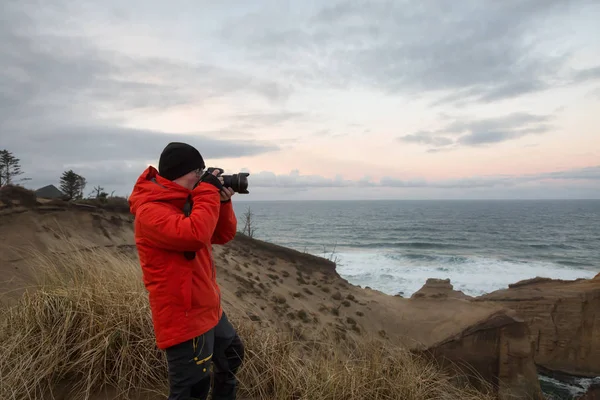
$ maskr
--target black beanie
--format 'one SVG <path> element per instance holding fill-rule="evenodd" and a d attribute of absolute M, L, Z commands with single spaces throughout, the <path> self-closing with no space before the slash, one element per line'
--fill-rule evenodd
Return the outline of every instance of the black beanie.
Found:
<path fill-rule="evenodd" d="M 192 146 L 185 143 L 177 142 L 171 142 L 165 147 L 160 156 L 159 165 L 159 175 L 169 180 L 174 180 L 188 173 L 197 169 L 204 169 L 205 165 L 202 157 L 198 150 Z"/>

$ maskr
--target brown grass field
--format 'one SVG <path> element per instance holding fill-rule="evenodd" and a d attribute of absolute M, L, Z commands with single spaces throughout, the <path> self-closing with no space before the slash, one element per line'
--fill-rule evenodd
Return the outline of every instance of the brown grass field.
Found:
<path fill-rule="evenodd" d="M 7 400 L 42 399 L 166 399 L 167 370 L 164 355 L 155 345 L 148 302 L 137 259 L 126 253 L 119 253 L 112 249 L 81 250 L 65 239 L 64 254 L 54 254 L 31 251 L 29 266 L 35 273 L 37 282 L 17 302 L 0 310 L 0 398 Z M 462 379 L 448 375 L 435 365 L 403 349 L 372 337 L 349 337 L 343 342 L 337 336 L 324 334 L 318 341 L 305 339 L 283 330 L 259 328 L 246 317 L 231 316 L 246 346 L 246 360 L 240 372 L 240 399 L 265 400 L 284 400 L 443 399 L 489 399 L 493 397 L 474 389 Z"/>

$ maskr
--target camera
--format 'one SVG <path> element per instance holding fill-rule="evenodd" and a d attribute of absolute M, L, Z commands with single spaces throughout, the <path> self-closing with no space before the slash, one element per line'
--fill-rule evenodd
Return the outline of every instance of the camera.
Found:
<path fill-rule="evenodd" d="M 247 177 L 251 174 L 250 173 L 240 172 L 236 174 L 230 175 L 222 175 L 224 171 L 223 169 L 214 167 L 209 167 L 206 172 L 208 174 L 212 174 L 214 170 L 219 170 L 219 177 L 222 177 L 224 182 L 223 186 L 233 189 L 237 193 L 243 194 L 247 194 L 250 192 L 247 190 L 248 186 L 248 181 Z"/>

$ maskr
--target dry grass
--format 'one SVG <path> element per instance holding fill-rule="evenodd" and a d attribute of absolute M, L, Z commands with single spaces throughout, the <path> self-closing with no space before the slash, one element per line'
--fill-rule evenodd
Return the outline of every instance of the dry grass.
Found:
<path fill-rule="evenodd" d="M 166 372 L 163 355 L 154 345 L 149 308 L 137 264 L 125 256 L 102 250 L 98 251 L 76 251 L 54 256 L 37 255 L 33 259 L 35 269 L 40 272 L 39 290 L 27 292 L 16 306 L 3 312 L 0 321 L 0 399 L 19 399 L 40 398 L 63 381 L 74 382 L 72 399 L 85 398 L 104 386 L 116 387 L 125 394 L 135 389 L 157 387 L 164 379 Z"/>
<path fill-rule="evenodd" d="M 163 353 L 155 347 L 149 308 L 137 260 L 105 250 L 89 251 L 75 251 L 53 256 L 37 254 L 33 261 L 40 274 L 39 288 L 26 294 L 15 307 L 3 311 L 0 315 L 0 398 L 8 400 L 42 398 L 48 398 L 51 391 L 68 383 L 71 391 L 67 399 L 85 399 L 107 387 L 116 388 L 122 399 L 131 399 L 142 388 L 165 395 L 167 370 Z M 484 399 L 488 397 L 451 379 L 432 365 L 401 349 L 378 342 L 347 342 L 342 346 L 332 337 L 324 336 L 321 342 L 300 341 L 274 330 L 256 329 L 251 321 L 232 318 L 246 345 L 246 361 L 240 373 L 241 387 L 240 398 L 260 400 L 294 399 L 347 400 L 370 399 Z"/>
<path fill-rule="evenodd" d="M 330 336 L 319 342 L 301 342 L 274 332 L 260 332 L 245 323 L 239 330 L 248 347 L 249 357 L 242 374 L 242 383 L 243 391 L 250 399 L 300 399 L 304 400 L 315 399 L 329 400 L 400 399 L 410 400 L 423 399 L 451 400 L 460 399 L 468 400 L 493 398 L 473 389 L 442 373 L 432 364 L 402 349 L 385 345 L 380 341 L 347 342 L 341 346 Z"/>

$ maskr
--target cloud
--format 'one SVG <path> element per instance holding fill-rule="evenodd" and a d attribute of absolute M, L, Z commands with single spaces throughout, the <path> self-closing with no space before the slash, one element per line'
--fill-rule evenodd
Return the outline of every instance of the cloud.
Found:
<path fill-rule="evenodd" d="M 253 187 L 282 188 L 295 188 L 299 189 L 333 187 L 352 187 L 357 186 L 359 182 L 343 179 L 342 175 L 338 175 L 334 178 L 327 178 L 317 175 L 301 175 L 297 169 L 287 174 L 278 175 L 272 172 L 266 171 L 262 171 L 249 177 L 250 183 Z"/>
<path fill-rule="evenodd" d="M 522 179 L 531 180 L 543 179 L 556 180 L 600 180 L 600 166 L 591 167 L 562 171 L 558 171 L 533 175 L 527 175 Z"/>
<path fill-rule="evenodd" d="M 327 161 L 328 167 L 351 161 L 366 164 L 374 141 L 385 143 L 393 126 L 418 126 L 402 133 L 401 143 L 421 144 L 434 153 L 464 147 L 483 146 L 547 132 L 553 121 L 545 115 L 518 113 L 492 118 L 436 118 L 455 113 L 448 106 L 474 101 L 486 103 L 598 80 L 599 70 L 593 55 L 595 26 L 590 25 L 590 16 L 599 3 L 589 0 L 537 0 L 486 2 L 467 0 L 452 5 L 442 0 L 416 2 L 383 0 L 314 3 L 246 2 L 234 0 L 198 3 L 180 0 L 167 3 L 111 0 L 101 6 L 96 2 L 3 0 L 0 21 L 0 144 L 17 154 L 33 184 L 57 178 L 64 168 L 72 167 L 96 183 L 127 186 L 148 163 L 156 160 L 163 146 L 170 140 L 190 140 L 210 159 L 244 157 L 289 149 L 290 159 L 310 163 L 312 159 L 301 154 L 319 145 L 319 136 L 339 144 L 341 159 Z M 360 181 L 295 174 L 258 174 L 251 177 L 267 188 L 344 188 L 381 187 L 386 184 L 366 177 Z M 548 113 L 546 106 L 556 100 L 550 95 L 535 103 L 519 102 L 522 111 Z M 398 182 L 390 177 L 389 185 L 431 185 L 419 179 Z M 429 116 L 437 121 L 429 131 L 416 124 Z M 510 101 L 493 107 L 493 113 L 510 112 Z M 578 31 L 569 33 L 573 12 L 577 12 Z M 437 100 L 445 109 L 431 113 L 428 104 Z M 444 185 L 476 185 L 480 178 Z M 484 106 L 476 110 L 487 113 L 491 107 Z M 401 112 L 411 112 L 410 118 L 404 119 Z M 397 149 L 385 148 L 383 152 L 392 154 Z"/>
<path fill-rule="evenodd" d="M 438 136 L 436 132 L 426 131 L 420 131 L 413 134 L 407 135 L 400 138 L 403 141 L 409 143 L 413 143 L 430 145 L 438 147 L 448 146 L 454 143 L 454 140 L 450 138 L 442 136 Z"/>
<path fill-rule="evenodd" d="M 304 113 L 299 112 L 279 111 L 281 112 L 259 113 L 245 113 L 234 116 L 235 119 L 243 123 L 251 123 L 263 125 L 274 125 L 298 119 L 303 119 L 307 117 Z"/>
<path fill-rule="evenodd" d="M 90 163 L 121 160 L 145 160 L 157 158 L 166 144 L 172 141 L 183 141 L 194 145 L 207 158 L 217 158 L 249 156 L 277 150 L 278 146 L 274 144 L 255 141 L 243 140 L 230 141 L 215 139 L 219 132 L 203 132 L 199 134 L 175 134 L 138 129 L 107 127 L 96 126 L 67 126 L 62 128 L 58 127 L 50 130 L 43 130 L 18 137 L 12 136 L 5 138 L 7 148 L 15 149 L 14 152 L 26 156 L 40 154 L 45 154 L 61 160 L 66 164 L 83 163 Z"/>
<path fill-rule="evenodd" d="M 532 182 L 555 181 L 588 181 L 600 183 L 600 164 L 599 166 L 535 174 L 513 175 L 479 176 L 457 179 L 430 181 L 423 179 L 416 179 L 404 180 L 391 177 L 382 177 L 379 182 L 373 180 L 369 177 L 364 177 L 358 180 L 348 180 L 339 175 L 334 178 L 328 178 L 317 175 L 301 175 L 297 169 L 287 174 L 278 175 L 272 172 L 264 171 L 249 176 L 249 185 L 253 187 L 284 188 L 296 188 L 300 189 L 329 187 L 333 188 L 354 187 L 358 188 L 371 187 L 407 188 L 467 189 L 487 188 L 496 187 L 511 187 Z"/>
<path fill-rule="evenodd" d="M 193 63 L 164 57 L 136 56 L 98 45 L 82 31 L 69 31 L 78 21 L 65 25 L 64 16 L 76 17 L 79 9 L 66 7 L 66 3 L 40 4 L 33 2 L 4 1 L 0 21 L 0 132 L 0 146 L 13 152 L 20 160 L 33 186 L 56 182 L 64 169 L 71 167 L 93 182 L 108 186 L 131 184 L 150 160 L 157 160 L 161 150 L 169 141 L 178 140 L 187 141 L 197 146 L 207 159 L 249 156 L 279 149 L 277 145 L 256 140 L 225 140 L 233 132 L 193 132 L 186 135 L 125 127 L 128 113 L 138 111 L 162 112 L 178 106 L 198 105 L 211 100 L 227 98 L 244 99 L 261 99 L 267 102 L 282 102 L 290 95 L 289 87 L 267 79 L 261 79 L 236 70 L 202 62 Z M 237 136 L 252 138 L 242 131 Z"/>
<path fill-rule="evenodd" d="M 546 115 L 537 115 L 525 113 L 513 113 L 505 116 L 480 119 L 458 119 L 448 124 L 444 128 L 433 131 L 420 131 L 413 134 L 405 135 L 397 139 L 403 142 L 434 146 L 428 150 L 434 152 L 462 146 L 478 146 L 502 142 L 519 138 L 528 135 L 545 133 L 551 129 L 550 121 L 553 117 Z"/>
<path fill-rule="evenodd" d="M 137 177 L 150 162 L 156 166 L 162 149 L 171 141 L 182 141 L 192 144 L 200 151 L 208 166 L 214 159 L 250 156 L 278 150 L 278 145 L 252 140 L 238 140 L 232 141 L 215 139 L 221 132 L 205 132 L 194 134 L 175 134 L 146 130 L 94 125 L 90 126 L 70 126 L 54 127 L 16 136 L 8 136 L 2 139 L 2 146 L 13 152 L 21 161 L 23 169 L 32 180 L 31 185 L 36 187 L 57 181 L 63 171 L 71 168 L 94 184 L 100 184 L 108 187 L 132 185 Z"/>
<path fill-rule="evenodd" d="M 590 80 L 600 80 L 600 66 L 595 67 L 577 71 L 575 74 L 574 79 L 576 81 L 584 82 Z"/>
<path fill-rule="evenodd" d="M 156 58 L 143 58 L 131 59 L 126 55 L 96 49 L 80 39 L 49 35 L 38 38 L 10 31 L 6 32 L 7 27 L 1 28 L 0 36 L 4 38 L 0 47 L 0 85 L 3 94 L 0 98 L 0 128 L 5 130 L 31 129 L 38 125 L 68 120 L 80 122 L 103 118 L 98 114 L 112 114 L 116 122 L 120 122 L 123 112 L 141 109 L 164 111 L 172 107 L 191 104 L 200 104 L 208 100 L 242 94 L 261 97 L 273 101 L 280 101 L 289 95 L 289 90 L 272 82 L 252 79 L 237 72 L 206 64 L 191 64 Z"/>
<path fill-rule="evenodd" d="M 380 185 L 384 187 L 411 188 L 427 188 L 450 189 L 470 189 L 485 188 L 497 186 L 512 186 L 517 183 L 515 178 L 507 177 L 477 177 L 438 181 L 430 182 L 423 180 L 412 180 L 408 181 L 386 177 L 381 180 Z"/>
<path fill-rule="evenodd" d="M 568 16 L 571 11 L 591 10 L 599 5 L 590 0 L 563 1 L 557 0 L 541 0 L 486 2 L 471 0 L 450 4 L 442 0 L 428 0 L 417 3 L 405 1 L 361 1 L 341 0 L 321 8 L 297 7 L 293 10 L 294 17 L 284 16 L 283 7 L 273 7 L 267 12 L 257 5 L 253 11 L 235 19 L 220 31 L 226 43 L 244 46 L 255 65 L 269 65 L 269 71 L 294 78 L 298 85 L 322 86 L 344 89 L 363 86 L 392 94 L 401 93 L 419 97 L 427 93 L 439 95 L 442 103 L 469 101 L 490 102 L 538 92 L 574 81 L 574 73 L 580 82 L 593 78 L 595 73 L 571 72 L 565 70 L 573 51 L 557 49 L 554 53 L 539 51 L 548 37 L 544 24 L 549 20 L 558 21 L 553 29 L 560 29 L 561 16 Z"/>
<path fill-rule="evenodd" d="M 280 103 L 290 96 L 290 86 L 267 79 L 261 79 L 238 70 L 202 62 L 191 62 L 152 56 L 135 56 L 96 45 L 90 37 L 60 29 L 66 11 L 55 5 L 33 5 L 29 2 L 3 2 L 3 15 L 0 32 L 0 131 L 5 135 L 58 123 L 90 124 L 97 120 L 101 126 L 109 122 L 115 125 L 121 124 L 127 112 L 137 110 L 164 111 L 177 106 L 202 103 L 211 100 L 243 96 Z"/>

